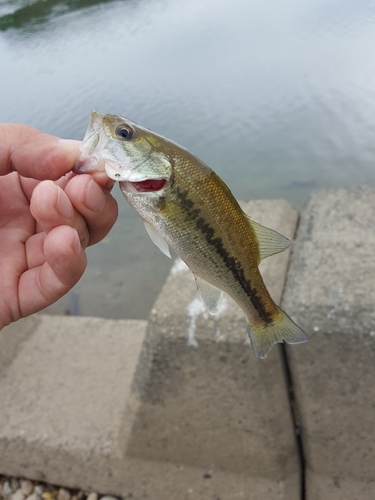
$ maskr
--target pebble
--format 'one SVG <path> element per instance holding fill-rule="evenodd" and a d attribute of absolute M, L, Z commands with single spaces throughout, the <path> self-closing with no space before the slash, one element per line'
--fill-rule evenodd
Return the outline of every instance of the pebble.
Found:
<path fill-rule="evenodd" d="M 119 500 L 115 497 L 111 496 L 103 496 L 99 499 L 102 500 Z"/>
<path fill-rule="evenodd" d="M 34 489 L 34 493 L 40 498 L 44 490 L 42 486 L 40 485 L 36 485 Z"/>
<path fill-rule="evenodd" d="M 10 500 L 24 500 L 25 498 L 25 496 L 21 489 L 20 488 L 16 490 L 17 491 L 13 493 L 10 498 L 12 499 Z"/>
<path fill-rule="evenodd" d="M 96 492 L 92 492 L 87 496 L 87 500 L 98 500 L 98 494 Z"/>
<path fill-rule="evenodd" d="M 60 488 L 57 493 L 57 500 L 69 500 L 71 499 L 71 495 L 68 490 L 67 490 L 64 488 Z"/>
<path fill-rule="evenodd" d="M 34 487 L 33 483 L 29 480 L 21 480 L 20 484 L 22 493 L 27 497 L 33 492 L 34 488 Z"/>
<path fill-rule="evenodd" d="M 3 497 L 8 497 L 12 492 L 9 482 L 10 481 L 5 481 L 3 484 L 2 489 L 2 493 Z"/>
<path fill-rule="evenodd" d="M 43 500 L 55 500 L 56 496 L 56 491 L 44 491 L 41 496 Z"/>
<path fill-rule="evenodd" d="M 40 500 L 41 497 L 34 491 L 33 493 L 26 498 L 26 500 Z"/>
<path fill-rule="evenodd" d="M 18 480 L 15 478 L 11 478 L 10 485 L 11 489 L 13 493 L 16 492 L 19 487 Z"/>

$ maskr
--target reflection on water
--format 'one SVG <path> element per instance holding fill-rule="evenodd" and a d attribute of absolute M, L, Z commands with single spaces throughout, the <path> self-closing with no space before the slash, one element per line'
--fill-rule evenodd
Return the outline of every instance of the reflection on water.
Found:
<path fill-rule="evenodd" d="M 0 0 L 0 57 L 2 69 L 0 107 L 1 121 L 20 121 L 62 137 L 83 138 L 91 107 L 101 112 L 121 114 L 185 146 L 218 172 L 239 199 L 286 197 L 301 209 L 313 188 L 375 184 L 375 51 L 375 7 L 372 2 L 350 2 L 306 0 L 286 0 L 282 2 L 204 0 L 111 0 L 20 1 Z M 139 220 L 116 189 L 121 213 L 115 228 L 104 242 L 89 250 L 89 270 L 69 297 L 59 304 L 75 313 L 117 317 L 146 317 L 171 264 L 149 240 Z"/>
<path fill-rule="evenodd" d="M 287 189 L 293 190 L 297 190 L 306 189 L 311 191 L 311 190 L 317 187 L 317 180 L 315 179 L 309 179 L 311 180 L 301 181 L 294 181 L 292 180 L 289 184 L 284 187 Z"/>
<path fill-rule="evenodd" d="M 23 29 L 33 29 L 37 30 L 39 24 L 46 22 L 52 17 L 61 15 L 68 12 L 92 6 L 98 4 L 108 3 L 114 0 L 39 0 L 32 3 L 26 3 L 10 0 L 0 3 L 1 8 L 4 13 L 0 18 L 0 30 L 3 31 L 10 28 Z"/>

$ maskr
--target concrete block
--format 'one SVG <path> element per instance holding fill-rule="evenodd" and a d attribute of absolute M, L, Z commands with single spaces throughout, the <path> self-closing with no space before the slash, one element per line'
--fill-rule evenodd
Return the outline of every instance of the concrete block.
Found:
<path fill-rule="evenodd" d="M 276 346 L 266 360 L 255 359 L 246 336 L 244 316 L 228 297 L 223 300 L 219 316 L 214 318 L 205 313 L 190 273 L 177 261 L 153 309 L 147 336 L 145 322 L 62 316 L 39 315 L 12 325 L 0 333 L 0 367 L 4 366 L 0 379 L 0 472 L 137 499 L 252 500 L 294 500 L 299 498 L 299 467 L 280 352 Z M 293 237 L 297 219 L 297 213 L 284 201 L 257 201 L 245 206 L 254 219 Z M 262 267 L 271 292 L 276 300 L 280 299 L 289 256 L 285 253 L 266 260 Z"/>
<path fill-rule="evenodd" d="M 5 366 L 1 373 L 0 388 L 0 472 L 52 481 L 58 484 L 80 485 L 79 471 L 91 460 L 98 462 L 98 457 L 119 457 L 119 446 L 127 425 L 132 425 L 126 411 L 134 372 L 145 333 L 147 322 L 134 320 L 118 321 L 79 317 L 36 315 L 9 326 L 0 333 L 0 366 Z M 87 475 L 95 482 L 95 469 Z"/>
<path fill-rule="evenodd" d="M 131 395 L 133 375 L 145 333 L 146 321 L 117 321 L 89 318 L 48 316 L 36 315 L 11 325 L 0 333 L 0 367 L 4 368 L 0 380 L 0 472 L 2 473 L 46 481 L 50 483 L 119 495 L 125 498 L 160 500 L 168 498 L 187 500 L 237 499 L 254 500 L 259 498 L 284 499 L 285 486 L 262 476 L 257 478 L 255 489 L 252 477 L 231 472 L 158 461 L 131 458 L 127 452 L 137 405 Z"/>
<path fill-rule="evenodd" d="M 203 470 L 226 471 L 251 480 L 253 498 L 299 498 L 299 467 L 279 345 L 274 347 L 266 360 L 258 360 L 252 352 L 246 332 L 244 314 L 228 296 L 222 298 L 217 316 L 210 316 L 206 311 L 197 291 L 192 274 L 181 261 L 177 261 L 151 313 L 148 331 L 134 385 L 134 396 L 139 405 L 127 451 L 128 457 L 179 464 L 190 467 L 199 467 Z M 247 203 L 244 208 L 254 219 L 293 238 L 298 215 L 286 201 L 263 201 Z M 264 261 L 262 268 L 268 286 L 276 302 L 280 299 L 288 263 L 288 254 L 284 253 Z M 279 491 L 265 496 L 261 484 L 265 479 Z"/>
<path fill-rule="evenodd" d="M 302 427 L 302 435 L 307 468 L 307 500 L 334 499 L 366 500 L 375 498 L 375 425 L 374 421 L 375 393 L 375 265 L 374 257 L 375 239 L 375 187 L 345 190 L 325 190 L 315 192 L 302 216 L 282 304 L 309 335 L 309 341 L 297 350 L 288 347 Z"/>
<path fill-rule="evenodd" d="M 22 343 L 28 340 L 41 321 L 39 315 L 33 315 L 19 321 L 11 324 L 6 328 L 0 332 L 0 379 L 5 374 L 8 367 L 16 356 L 21 347 Z"/>

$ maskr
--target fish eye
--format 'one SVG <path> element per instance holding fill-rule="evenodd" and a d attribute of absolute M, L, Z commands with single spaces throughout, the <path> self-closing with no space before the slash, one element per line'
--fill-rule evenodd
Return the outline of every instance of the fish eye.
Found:
<path fill-rule="evenodd" d="M 124 125 L 120 125 L 116 128 L 115 133 L 117 137 L 118 138 L 122 140 L 128 140 L 132 139 L 133 135 L 133 130 L 129 127 Z"/>

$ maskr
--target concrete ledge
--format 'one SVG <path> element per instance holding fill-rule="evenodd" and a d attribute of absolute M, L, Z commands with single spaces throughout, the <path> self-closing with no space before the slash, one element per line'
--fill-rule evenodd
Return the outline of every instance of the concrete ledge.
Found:
<path fill-rule="evenodd" d="M 300 350 L 288 348 L 302 425 L 302 434 L 307 466 L 307 500 L 329 499 L 368 500 L 375 498 L 374 466 L 375 460 L 374 404 L 375 400 L 375 266 L 374 256 L 375 240 L 375 188 L 359 188 L 348 190 L 326 190 L 315 192 L 302 216 L 282 304 L 309 334 L 309 341 Z"/>
<path fill-rule="evenodd" d="M 265 491 L 257 488 L 266 478 L 271 487 L 278 490 L 276 498 L 299 498 L 299 467 L 279 347 L 274 348 L 266 360 L 258 360 L 251 351 L 245 329 L 245 319 L 243 313 L 229 297 L 224 297 L 219 307 L 219 314 L 213 317 L 207 313 L 197 291 L 192 274 L 181 261 L 177 261 L 153 309 L 135 380 L 134 395 L 139 404 L 127 453 L 134 458 L 182 464 L 186 466 L 199 466 L 203 470 L 228 471 L 251 479 L 251 498 L 261 498 Z M 286 201 L 258 201 L 246 204 L 245 209 L 254 219 L 293 238 L 298 216 Z M 289 256 L 285 253 L 264 261 L 262 268 L 270 290 L 276 301 L 281 297 Z M 266 498 L 275 498 L 270 492 Z"/>
<path fill-rule="evenodd" d="M 80 484 L 80 476 L 86 464 L 103 461 L 104 457 L 121 457 L 119 446 L 123 437 L 124 426 L 132 424 L 126 410 L 133 375 L 145 333 L 147 322 L 133 320 L 119 321 L 63 316 L 48 316 L 38 315 L 12 325 L 1 332 L 2 345 L 11 345 L 13 349 L 1 349 L 0 367 L 5 357 L 8 366 L 0 379 L 0 471 L 5 473 L 52 481 L 62 484 Z M 13 335 L 23 340 L 14 349 Z M 95 483 L 96 465 L 89 476 Z"/>
<path fill-rule="evenodd" d="M 0 333 L 0 471 L 68 486 L 120 495 L 126 498 L 220 500 L 244 499 L 295 500 L 299 497 L 299 467 L 280 353 L 276 346 L 265 361 L 255 358 L 246 335 L 244 315 L 228 297 L 223 300 L 219 316 L 214 318 L 205 313 L 190 272 L 177 261 L 153 309 L 147 333 L 145 321 L 116 321 L 93 318 L 37 315 L 12 325 Z M 293 238 L 298 214 L 284 201 L 255 201 L 245 206 L 251 217 Z M 271 294 L 280 301 L 289 255 L 285 253 L 266 260 L 262 266 Z"/>

